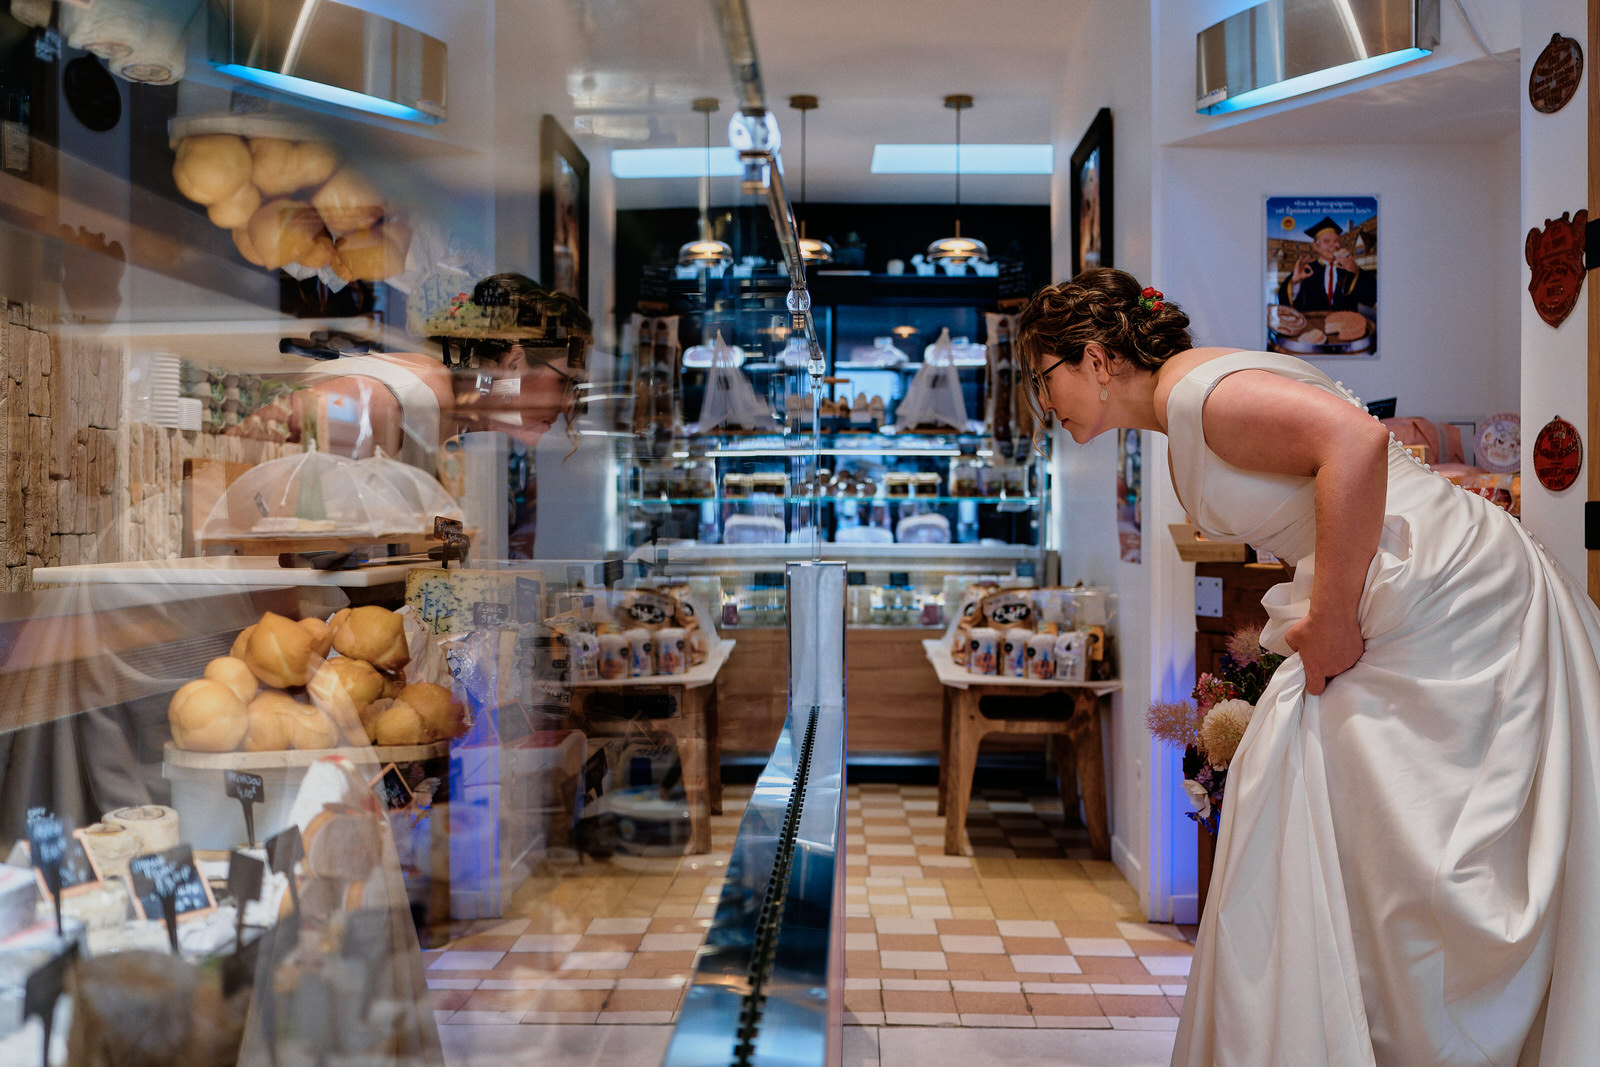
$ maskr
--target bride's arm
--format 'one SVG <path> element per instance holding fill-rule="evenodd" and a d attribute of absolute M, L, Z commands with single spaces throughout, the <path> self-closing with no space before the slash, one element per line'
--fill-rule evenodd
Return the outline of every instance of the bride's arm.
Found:
<path fill-rule="evenodd" d="M 1345 400 L 1313 386 L 1254 369 L 1231 374 L 1218 383 L 1205 403 L 1202 418 L 1207 445 L 1223 460 L 1243 469 L 1315 478 L 1315 569 L 1309 614 L 1291 626 L 1285 639 L 1302 657 L 1308 694 L 1320 694 L 1328 680 L 1354 665 L 1364 650 L 1357 613 L 1368 569 L 1378 545 L 1385 509 L 1388 433 L 1381 423 Z"/>

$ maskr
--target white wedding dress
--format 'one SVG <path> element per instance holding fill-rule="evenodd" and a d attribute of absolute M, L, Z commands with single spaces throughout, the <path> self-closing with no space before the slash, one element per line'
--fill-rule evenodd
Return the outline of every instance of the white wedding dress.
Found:
<path fill-rule="evenodd" d="M 1600 617 L 1582 592 L 1510 515 L 1429 471 L 1391 441 L 1385 527 L 1360 600 L 1364 656 L 1319 696 L 1306 695 L 1299 658 L 1291 655 L 1271 680 L 1230 768 L 1213 878 L 1200 929 L 1172 1063 L 1186 1067 L 1580 1065 L 1600 1063 L 1600 687 Z M 1307 608 L 1315 559 L 1312 480 L 1245 472 L 1206 449 L 1201 408 L 1214 383 L 1234 371 L 1262 368 L 1356 400 L 1314 367 L 1292 357 L 1241 351 L 1203 363 L 1173 388 L 1167 410 L 1175 486 L 1183 505 L 1206 536 L 1251 543 L 1297 565 L 1294 580 L 1269 591 L 1263 644 L 1287 655 L 1283 633 Z"/>

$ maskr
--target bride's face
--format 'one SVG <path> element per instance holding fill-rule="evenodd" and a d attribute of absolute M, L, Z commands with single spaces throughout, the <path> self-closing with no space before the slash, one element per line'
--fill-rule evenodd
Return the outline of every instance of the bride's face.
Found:
<path fill-rule="evenodd" d="M 1054 416 L 1076 443 L 1084 444 L 1106 430 L 1106 404 L 1099 399 L 1100 384 L 1095 376 L 1095 367 L 1088 355 L 1075 364 L 1050 354 L 1036 371 L 1034 384 L 1042 409 Z"/>
<path fill-rule="evenodd" d="M 534 444 L 552 429 L 561 416 L 572 411 L 574 390 L 579 380 L 565 356 L 554 360 L 535 359 L 519 346 L 511 349 L 496 367 L 482 371 L 478 391 L 458 396 L 457 416 L 466 431 L 498 430 L 526 444 Z"/>

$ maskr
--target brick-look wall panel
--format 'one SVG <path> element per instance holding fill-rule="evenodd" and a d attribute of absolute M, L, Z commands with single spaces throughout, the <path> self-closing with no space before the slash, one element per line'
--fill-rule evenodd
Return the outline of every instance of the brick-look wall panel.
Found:
<path fill-rule="evenodd" d="M 0 318 L 0 567 L 0 587 L 12 592 L 31 588 L 34 567 L 129 560 L 178 558 L 182 541 L 182 471 L 185 460 L 199 458 L 255 463 L 299 451 L 296 447 L 121 421 L 124 358 L 120 347 L 85 338 L 64 339 L 55 329 L 56 317 L 49 309 L 8 301 Z"/>

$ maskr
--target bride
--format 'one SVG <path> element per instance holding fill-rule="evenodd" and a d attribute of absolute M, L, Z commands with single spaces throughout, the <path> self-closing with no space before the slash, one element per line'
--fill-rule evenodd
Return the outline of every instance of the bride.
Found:
<path fill-rule="evenodd" d="M 1174 1065 L 1565 1065 L 1592 1062 L 1600 1043 L 1600 911 L 1591 897 L 1600 879 L 1600 723 L 1600 613 L 1510 515 L 1422 467 L 1344 390 L 1307 362 L 1269 353 L 1193 347 L 1183 310 L 1120 270 L 1096 269 L 1035 293 L 1019 319 L 1019 344 L 1032 398 L 1080 444 L 1115 426 L 1166 433 L 1174 487 L 1185 510 L 1208 537 L 1250 543 L 1294 565 L 1293 581 L 1269 591 L 1263 645 L 1288 656 L 1267 688 L 1232 763 L 1208 907 L 1201 923 L 1173 1058 Z"/>

